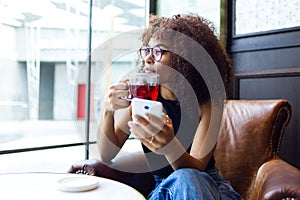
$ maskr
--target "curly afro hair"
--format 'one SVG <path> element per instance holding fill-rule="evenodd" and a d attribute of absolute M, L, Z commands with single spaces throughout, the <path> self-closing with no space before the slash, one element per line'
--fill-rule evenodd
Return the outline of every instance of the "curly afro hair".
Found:
<path fill-rule="evenodd" d="M 164 41 L 167 36 L 163 33 L 166 29 L 182 33 L 196 41 L 204 48 L 214 61 L 222 78 L 225 88 L 227 98 L 231 98 L 231 86 L 232 66 L 228 55 L 217 37 L 214 33 L 215 29 L 211 22 L 204 18 L 194 14 L 187 14 L 185 15 L 176 15 L 171 18 L 155 16 L 156 15 L 151 15 L 148 28 L 144 32 L 141 38 L 144 44 L 148 44 L 150 39 L 154 38 L 160 41 Z M 199 104 L 204 103 L 210 99 L 209 91 L 205 82 L 199 72 L 189 62 L 178 55 L 172 53 L 172 68 L 176 70 L 184 76 L 186 80 L 190 83 L 197 96 Z M 198 55 L 193 55 L 193 50 L 189 49 L 186 43 L 176 40 L 175 49 L 179 49 L 192 56 L 200 56 Z"/>

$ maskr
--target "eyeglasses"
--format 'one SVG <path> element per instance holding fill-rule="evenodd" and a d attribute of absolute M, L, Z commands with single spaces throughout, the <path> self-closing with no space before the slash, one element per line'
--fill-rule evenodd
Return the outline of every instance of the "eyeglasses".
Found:
<path fill-rule="evenodd" d="M 167 52 L 171 52 L 170 51 L 161 49 L 161 48 L 157 46 L 152 48 L 151 48 L 148 46 L 144 46 L 139 49 L 139 51 L 140 55 L 143 60 L 145 60 L 148 55 L 151 54 L 152 58 L 157 62 L 159 62 L 161 60 L 163 53 Z"/>

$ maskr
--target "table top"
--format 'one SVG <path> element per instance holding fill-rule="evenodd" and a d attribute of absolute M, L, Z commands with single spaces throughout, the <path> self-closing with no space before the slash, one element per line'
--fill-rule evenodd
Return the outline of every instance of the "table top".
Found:
<path fill-rule="evenodd" d="M 67 177 L 77 177 L 88 176 L 86 175 L 66 174 L 48 173 L 14 173 L 10 174 L 0 174 L 0 180 L 1 196 L 8 200 L 22 199 L 41 200 L 39 199 L 48 200 L 62 200 L 73 199 L 71 200 L 81 199 L 79 200 L 86 199 L 90 200 L 97 199 L 107 199 L 111 200 L 118 199 L 126 200 L 124 199 L 137 200 L 145 200 L 144 196 L 136 190 L 129 186 L 119 182 L 104 178 L 98 177 L 93 176 L 93 178 L 99 179 L 98 187 L 97 185 L 96 188 L 90 190 L 78 192 L 72 192 L 64 191 L 59 188 L 59 180 L 63 179 Z"/>

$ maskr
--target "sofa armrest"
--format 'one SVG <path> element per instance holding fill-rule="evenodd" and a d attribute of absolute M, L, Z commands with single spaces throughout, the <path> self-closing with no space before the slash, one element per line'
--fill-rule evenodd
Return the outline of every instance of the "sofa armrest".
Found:
<path fill-rule="evenodd" d="M 277 157 L 276 159 L 273 159 L 263 164 L 259 169 L 255 180 L 249 192 L 248 199 L 256 199 L 275 200 L 279 200 L 287 198 L 300 200 L 300 170 L 296 168 L 284 161 Z"/>

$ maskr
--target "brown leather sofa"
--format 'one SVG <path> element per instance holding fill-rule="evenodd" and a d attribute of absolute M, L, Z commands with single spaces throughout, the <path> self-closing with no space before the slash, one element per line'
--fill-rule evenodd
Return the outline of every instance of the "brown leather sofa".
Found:
<path fill-rule="evenodd" d="M 291 117 L 291 108 L 287 100 L 228 100 L 225 107 L 224 114 L 224 124 L 220 134 L 214 156 L 216 160 L 216 164 L 221 174 L 230 181 L 235 190 L 241 194 L 245 199 L 250 200 L 264 199 L 273 200 L 289 198 L 292 199 L 300 199 L 300 170 L 296 168 L 279 158 L 279 152 L 282 138 Z M 126 172 L 115 169 L 116 163 L 123 163 L 120 165 L 132 164 L 132 157 L 126 159 L 131 161 L 126 162 L 120 158 L 109 165 L 98 161 L 96 159 L 82 161 L 73 165 L 68 172 L 73 173 L 82 173 L 109 178 L 128 184 L 140 191 L 145 196 L 149 193 L 154 181 L 150 173 L 134 173 Z M 139 155 L 140 158 L 134 158 L 133 161 L 137 163 L 145 162 L 144 158 Z"/>

